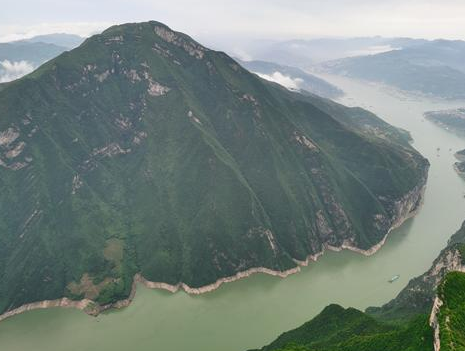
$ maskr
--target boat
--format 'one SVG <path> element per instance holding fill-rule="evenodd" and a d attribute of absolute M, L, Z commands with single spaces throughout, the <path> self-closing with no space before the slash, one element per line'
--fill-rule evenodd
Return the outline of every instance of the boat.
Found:
<path fill-rule="evenodd" d="M 394 276 L 387 282 L 392 283 L 394 282 L 400 278 L 400 275 L 396 275 Z"/>

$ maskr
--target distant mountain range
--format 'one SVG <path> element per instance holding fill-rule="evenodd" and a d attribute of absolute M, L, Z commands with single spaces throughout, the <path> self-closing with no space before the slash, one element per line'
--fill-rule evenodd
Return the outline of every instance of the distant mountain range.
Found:
<path fill-rule="evenodd" d="M 422 39 L 400 38 L 368 37 L 363 37 L 359 38 L 323 38 L 307 40 L 267 41 L 254 41 L 240 49 L 247 55 L 249 60 L 261 60 L 275 62 L 284 65 L 292 66 L 307 69 L 319 63 L 342 58 L 375 54 L 401 48 L 405 48 L 422 44 L 428 41 Z"/>
<path fill-rule="evenodd" d="M 343 95 L 343 91 L 326 81 L 304 71 L 298 68 L 278 64 L 264 61 L 245 61 L 237 60 L 241 65 L 247 69 L 263 78 L 280 84 L 291 90 L 297 91 L 303 93 L 309 93 L 328 98 L 336 98 Z"/>
<path fill-rule="evenodd" d="M 52 34 L 48 35 L 43 35 L 24 40 L 17 41 L 6 43 L 0 43 L 0 82 L 7 82 L 19 78 L 24 75 L 31 72 L 40 65 L 65 51 L 73 48 L 79 45 L 84 39 L 76 35 L 64 34 Z"/>
<path fill-rule="evenodd" d="M 51 44 L 69 49 L 72 49 L 80 45 L 86 39 L 82 37 L 77 35 L 63 33 L 51 33 L 53 34 L 39 35 L 31 38 L 18 41 L 15 43 L 42 43 Z"/>
<path fill-rule="evenodd" d="M 429 164 L 409 143 L 409 135 L 361 108 L 349 108 L 314 95 L 302 95 L 260 78 L 246 70 L 226 54 L 208 49 L 185 35 L 156 22 L 118 25 L 88 39 L 76 49 L 62 53 L 25 77 L 0 86 L 0 188 L 0 313 L 17 313 L 43 300 L 52 305 L 74 305 L 92 312 L 119 305 L 118 301 L 131 297 L 135 277 L 149 286 L 198 293 L 214 289 L 222 283 L 256 272 L 284 275 L 295 272 L 304 261 L 317 257 L 326 248 L 347 248 L 366 254 L 374 253 L 382 244 L 389 230 L 417 212 L 421 203 Z"/>
<path fill-rule="evenodd" d="M 455 40 L 426 40 L 422 39 L 400 38 L 366 37 L 368 38 L 324 38 L 309 40 L 269 41 L 255 41 L 241 48 L 240 52 L 250 61 L 264 61 L 271 62 L 281 65 L 300 68 L 306 72 L 322 70 L 327 73 L 341 75 L 390 85 L 406 91 L 413 92 L 428 96 L 450 99 L 465 99 L 465 41 Z"/>
<path fill-rule="evenodd" d="M 379 54 L 341 59 L 324 63 L 320 66 L 328 72 L 388 84 L 407 91 L 420 93 L 424 95 L 452 99 L 465 99 L 465 41 L 434 40 Z"/>

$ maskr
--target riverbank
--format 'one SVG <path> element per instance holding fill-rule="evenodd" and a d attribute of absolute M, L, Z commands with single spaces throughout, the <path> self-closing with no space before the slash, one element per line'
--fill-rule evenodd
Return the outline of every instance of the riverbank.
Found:
<path fill-rule="evenodd" d="M 137 285 L 139 283 L 150 289 L 160 289 L 175 293 L 182 290 L 188 294 L 195 295 L 199 295 L 217 290 L 221 285 L 249 277 L 254 274 L 260 273 L 283 278 L 301 271 L 301 267 L 306 266 L 311 262 L 315 262 L 328 250 L 338 252 L 345 250 L 352 251 L 366 256 L 370 256 L 376 253 L 385 243 L 390 233 L 395 229 L 399 227 L 407 220 L 415 216 L 420 209 L 423 202 L 426 185 L 427 173 L 420 183 L 395 204 L 396 214 L 393 219 L 393 224 L 379 243 L 366 250 L 360 249 L 348 241 L 344 241 L 341 246 L 333 246 L 326 243 L 320 253 L 313 254 L 308 256 L 304 261 L 294 260 L 297 266 L 288 270 L 282 271 L 273 270 L 265 267 L 254 267 L 238 273 L 232 276 L 221 278 L 215 282 L 201 287 L 195 288 L 181 282 L 175 285 L 168 284 L 163 282 L 153 282 L 144 278 L 141 274 L 137 273 L 134 277 L 130 295 L 125 299 L 109 304 L 101 306 L 89 299 L 77 300 L 77 301 L 64 298 L 53 300 L 48 300 L 26 304 L 0 315 L 0 322 L 8 318 L 33 310 L 59 307 L 66 308 L 74 308 L 83 311 L 92 316 L 96 316 L 105 311 L 111 309 L 120 309 L 129 306 L 136 295 Z"/>

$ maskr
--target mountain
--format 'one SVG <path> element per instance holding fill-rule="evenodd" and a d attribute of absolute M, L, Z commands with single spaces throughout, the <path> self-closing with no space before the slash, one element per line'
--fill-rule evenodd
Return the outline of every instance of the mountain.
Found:
<path fill-rule="evenodd" d="M 261 79 L 244 69 L 224 53 L 209 50 L 185 35 L 156 22 L 118 25 L 88 39 L 79 47 L 48 62 L 32 73 L 3 87 L 0 92 L 0 190 L 0 312 L 17 313 L 15 309 L 26 304 L 46 300 L 55 305 L 71 304 L 69 299 L 81 301 L 73 306 L 107 306 L 130 296 L 135 274 L 148 285 L 174 290 L 181 288 L 194 293 L 211 290 L 221 283 L 258 271 L 284 275 L 297 270 L 300 262 L 329 248 L 348 248 L 370 254 L 380 246 L 389 230 L 414 214 L 421 202 L 429 163 L 409 145 L 407 133 L 390 126 L 374 115 L 359 108 L 348 108 L 318 97 L 302 95 Z M 22 310 L 43 305 L 25 305 Z"/>
<path fill-rule="evenodd" d="M 250 71 L 257 74 L 263 78 L 280 84 L 291 90 L 297 91 L 304 94 L 309 93 L 328 98 L 336 98 L 342 96 L 343 94 L 342 90 L 327 82 L 298 68 L 292 67 L 264 61 L 238 61 L 241 65 Z"/>
<path fill-rule="evenodd" d="M 415 45 L 400 49 L 373 55 L 345 58 L 322 64 L 323 69 L 332 73 L 388 84 L 404 90 L 449 99 L 461 99 L 465 97 L 465 64 L 463 60 L 465 53 L 465 41 L 458 41 L 436 40 L 426 42 L 420 45 Z"/>
<path fill-rule="evenodd" d="M 428 323 L 428 315 L 422 315 L 409 322 L 396 325 L 381 322 L 362 312 L 352 308 L 345 309 L 338 305 L 329 305 L 320 314 L 310 321 L 299 327 L 283 334 L 270 344 L 260 349 L 260 351 L 372 351 L 380 350 L 387 351 L 433 351 L 433 332 Z"/>

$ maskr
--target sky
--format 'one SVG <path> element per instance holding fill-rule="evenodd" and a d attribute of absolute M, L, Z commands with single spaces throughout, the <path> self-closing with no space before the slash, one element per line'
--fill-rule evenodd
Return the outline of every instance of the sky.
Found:
<path fill-rule="evenodd" d="M 150 20 L 155 20 L 165 23 L 174 29 L 188 33 L 197 39 L 209 42 L 224 40 L 237 40 L 241 38 L 258 39 L 301 39 L 334 36 L 338 37 L 379 35 L 388 37 L 399 36 L 434 39 L 434 38 L 465 39 L 465 0 L 268 0 L 126 0 L 0 0 L 0 41 L 8 41 L 40 34 L 59 32 L 73 33 L 85 36 L 98 32 L 113 24 Z"/>

